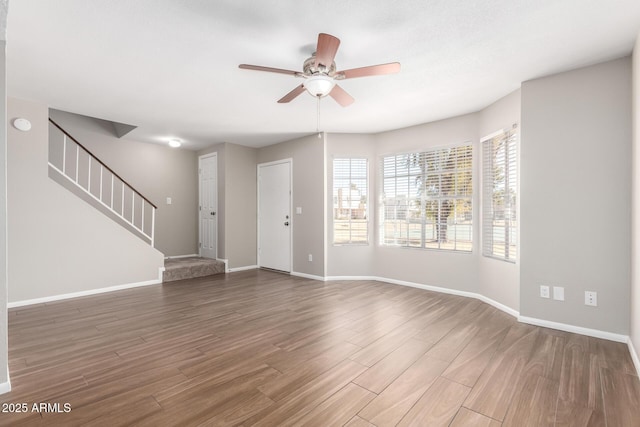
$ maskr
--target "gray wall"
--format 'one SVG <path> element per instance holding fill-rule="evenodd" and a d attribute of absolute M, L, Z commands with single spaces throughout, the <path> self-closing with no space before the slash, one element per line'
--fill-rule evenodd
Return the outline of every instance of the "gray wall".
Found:
<path fill-rule="evenodd" d="M 28 132 L 21 132 L 12 127 L 8 129 L 7 175 L 8 187 L 8 245 L 9 301 L 14 302 L 93 290 L 108 287 L 157 280 L 163 263 L 162 254 L 48 177 L 48 109 L 46 105 L 23 100 L 8 98 L 8 117 L 24 117 L 31 121 L 32 129 Z"/>
<path fill-rule="evenodd" d="M 321 276 L 325 275 L 325 173 L 325 139 L 313 135 L 258 149 L 257 163 L 264 163 L 289 158 L 293 159 L 292 170 L 293 180 L 292 184 L 293 200 L 292 224 L 293 244 L 292 250 L 293 256 L 292 272 Z M 295 207 L 302 207 L 302 215 L 295 214 Z M 313 254 L 313 262 L 308 262 L 308 254 Z"/>
<path fill-rule="evenodd" d="M 229 143 L 220 143 L 198 152 L 198 156 L 216 152 L 218 159 L 218 258 L 228 259 L 228 268 L 233 269 L 252 267 L 257 264 L 257 182 L 256 171 L 257 149 Z"/>
<path fill-rule="evenodd" d="M 198 253 L 198 223 L 197 215 L 198 195 L 197 156 L 195 152 L 188 150 L 171 148 L 167 146 L 139 142 L 125 138 L 120 139 L 115 136 L 112 125 L 108 122 L 52 109 L 49 115 L 64 129 L 158 207 L 156 214 L 155 229 L 155 247 L 167 256 L 174 256 Z M 166 203 L 167 196 L 173 200 L 171 206 Z"/>
<path fill-rule="evenodd" d="M 477 255 L 479 249 L 479 238 L 478 227 L 475 227 L 473 237 L 473 253 L 456 253 L 452 252 L 378 246 L 374 262 L 374 275 L 379 277 L 453 289 L 461 291 L 478 292 Z M 445 146 L 470 142 L 474 144 L 474 157 L 479 155 L 477 140 L 478 114 L 469 114 L 463 116 L 383 133 L 375 135 L 376 149 L 379 156 Z M 474 190 L 473 203 L 473 224 L 479 224 L 479 201 L 478 192 Z M 474 162 L 474 183 L 478 183 L 478 162 Z M 374 176 L 378 180 L 378 171 Z"/>
<path fill-rule="evenodd" d="M 374 261 L 377 244 L 376 239 L 377 234 L 375 220 L 377 214 L 375 202 L 377 198 L 376 178 L 377 168 L 377 161 L 375 139 L 373 135 L 357 134 L 327 134 L 327 141 L 327 276 L 374 276 Z M 369 187 L 368 191 L 369 211 L 369 245 L 333 245 L 333 196 L 332 192 L 333 186 L 333 160 L 340 157 L 345 158 L 356 157 L 368 159 L 369 167 Z"/>
<path fill-rule="evenodd" d="M 631 342 L 634 347 L 636 354 L 640 355 L 640 32 L 637 38 L 633 55 L 633 107 L 632 111 L 633 115 L 633 127 L 632 184 L 633 190 L 632 199 L 633 203 L 632 210 L 632 245 L 631 260 L 632 270 L 631 293 L 630 334 Z M 635 367 L 640 370 L 640 366 Z"/>
<path fill-rule="evenodd" d="M 629 333 L 631 186 L 631 66 L 629 57 L 526 82 L 522 86 L 521 193 L 521 270 L 520 309 L 521 315 L 622 334 Z M 540 284 L 564 286 L 566 302 L 539 298 Z M 598 291 L 598 307 L 584 306 L 585 290 Z"/>
<path fill-rule="evenodd" d="M 519 299 L 520 281 L 519 261 L 512 263 L 482 256 L 482 248 L 478 246 L 478 267 L 479 293 L 491 299 L 507 306 L 515 310 L 519 310 L 520 303 Z M 479 140 L 499 130 L 509 130 L 514 123 L 520 125 L 521 90 L 517 90 L 500 99 L 484 109 L 479 114 L 479 129 L 478 136 Z M 482 212 L 482 201 L 477 207 L 478 211 Z M 479 184 L 481 180 L 479 178 L 477 189 L 480 193 L 482 189 Z M 476 161 L 480 165 L 483 160 L 479 156 Z M 517 216 L 519 219 L 520 211 L 517 205 Z M 478 231 L 483 223 L 478 223 Z M 516 131 L 520 135 L 520 126 Z"/>
<path fill-rule="evenodd" d="M 225 179 L 226 193 L 225 201 L 226 219 L 225 243 L 226 249 L 226 257 L 229 261 L 229 268 L 241 268 L 257 265 L 257 149 L 233 144 L 226 144 L 226 175 Z"/>
<path fill-rule="evenodd" d="M 7 310 L 8 294 L 7 248 L 7 132 L 6 95 L 6 13 L 7 1 L 0 1 L 0 127 L 0 315 L 2 319 L 0 323 L 0 391 L 9 391 L 8 360 L 8 314 Z"/>
<path fill-rule="evenodd" d="M 480 112 L 450 119 L 374 135 L 334 134 L 327 135 L 327 208 L 328 276 L 374 276 L 479 293 L 515 310 L 519 309 L 519 270 L 517 264 L 482 257 L 480 243 L 480 191 L 481 153 L 479 141 L 482 137 L 501 129 L 510 129 L 513 124 L 520 122 L 520 89 L 498 100 Z M 474 200 L 474 219 L 476 224 L 474 236 L 474 250 L 472 254 L 385 247 L 378 244 L 379 217 L 378 192 L 379 187 L 380 157 L 386 154 L 403 152 L 459 143 L 469 141 L 474 144 L 474 177 L 477 188 Z M 341 156 L 361 156 L 369 159 L 370 189 L 370 245 L 334 246 L 332 242 L 332 159 Z"/>

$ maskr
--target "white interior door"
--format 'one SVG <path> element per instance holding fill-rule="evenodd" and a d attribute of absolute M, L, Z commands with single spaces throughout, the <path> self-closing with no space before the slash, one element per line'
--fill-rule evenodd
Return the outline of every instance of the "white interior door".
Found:
<path fill-rule="evenodd" d="M 258 165 L 258 210 L 259 214 L 258 223 L 259 238 L 258 245 L 258 254 L 259 266 L 287 272 L 291 271 L 291 167 L 291 160 Z"/>
<path fill-rule="evenodd" d="M 199 253 L 201 257 L 212 258 L 217 258 L 217 154 L 199 157 L 199 234 L 200 246 Z"/>

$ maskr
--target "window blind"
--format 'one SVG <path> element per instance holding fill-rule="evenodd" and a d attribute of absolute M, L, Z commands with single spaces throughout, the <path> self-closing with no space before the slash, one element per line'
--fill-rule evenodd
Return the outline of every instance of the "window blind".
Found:
<path fill-rule="evenodd" d="M 368 244 L 368 160 L 364 158 L 335 158 L 333 162 L 333 243 L 337 245 L 348 244 Z"/>
<path fill-rule="evenodd" d="M 472 251 L 472 147 L 470 143 L 458 146 L 428 151 L 387 156 L 382 158 L 382 198 L 381 244 L 399 246 L 460 251 Z"/>
<path fill-rule="evenodd" d="M 517 254 L 517 222 L 516 211 L 517 189 L 517 137 L 515 131 L 501 133 L 482 142 L 483 154 L 483 255 L 508 261 L 515 262 Z"/>

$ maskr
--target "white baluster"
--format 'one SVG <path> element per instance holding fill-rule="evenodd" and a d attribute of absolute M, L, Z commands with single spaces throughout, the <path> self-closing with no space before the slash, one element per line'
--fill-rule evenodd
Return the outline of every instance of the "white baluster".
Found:
<path fill-rule="evenodd" d="M 63 155 L 62 171 L 66 176 L 66 143 L 67 139 L 66 135 L 63 134 Z"/>
<path fill-rule="evenodd" d="M 79 154 L 80 148 L 78 144 L 76 144 L 76 156 L 75 175 L 75 182 L 78 183 L 79 165 Z"/>
<path fill-rule="evenodd" d="M 61 173 L 71 182 L 84 191 L 91 197 L 113 213 L 119 216 L 145 237 L 149 238 L 152 248 L 155 242 L 155 218 L 156 208 L 139 193 L 119 178 L 121 182 L 121 209 L 119 213 L 114 209 L 115 195 L 115 185 L 116 175 L 96 158 L 94 157 L 65 133 L 62 131 L 63 141 L 62 152 L 63 150 L 62 171 L 49 161 L 49 165 Z M 71 138 L 76 146 L 75 178 L 66 174 L 67 158 L 67 138 Z M 88 154 L 88 173 L 87 187 L 83 187 L 79 182 L 80 154 L 81 149 Z M 100 168 L 99 188 L 98 197 L 91 192 L 92 176 L 92 165 L 94 161 L 98 161 Z M 104 198 L 104 169 L 108 169 L 111 175 L 109 204 L 105 203 Z M 127 187 L 132 191 L 131 200 L 131 217 L 125 217 L 125 191 Z M 136 216 L 136 194 L 140 199 L 140 228 L 135 224 Z M 149 226 L 149 221 L 146 220 L 146 205 L 148 203 L 151 210 L 150 232 L 146 233 L 145 226 Z"/>
<path fill-rule="evenodd" d="M 111 191 L 110 204 L 110 208 L 113 210 L 114 191 L 114 175 L 112 172 L 111 177 L 112 177 L 111 182 Z"/>
<path fill-rule="evenodd" d="M 154 208 L 152 208 L 152 217 L 151 236 L 151 246 L 154 247 L 154 243 L 155 225 L 155 215 L 156 209 Z"/>

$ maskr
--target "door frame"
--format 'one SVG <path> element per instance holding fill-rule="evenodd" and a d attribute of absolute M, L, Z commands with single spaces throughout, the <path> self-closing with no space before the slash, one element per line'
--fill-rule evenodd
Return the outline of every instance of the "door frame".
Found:
<path fill-rule="evenodd" d="M 215 231 L 216 229 L 215 237 L 216 259 L 219 260 L 219 243 L 218 245 L 219 225 L 218 218 L 219 216 L 218 193 L 219 176 L 218 171 L 218 159 L 217 152 L 214 152 L 198 156 L 198 208 L 197 212 L 198 216 L 198 256 L 202 257 L 202 249 L 201 242 L 202 232 L 201 209 L 201 181 L 200 177 L 201 173 L 201 160 L 211 157 L 215 158 L 215 176 L 216 180 L 215 203 L 217 211 L 214 219 L 215 223 Z"/>
<path fill-rule="evenodd" d="M 295 222 L 293 219 L 293 158 L 286 158 L 284 159 L 269 162 L 259 163 L 256 170 L 257 183 L 257 227 L 256 256 L 258 268 L 261 268 L 260 251 L 260 244 L 261 238 L 260 225 L 261 221 L 260 202 L 261 198 L 260 191 L 260 172 L 262 167 L 267 167 L 285 163 L 289 163 L 289 214 L 290 218 L 289 249 L 289 275 L 293 270 L 293 239 Z"/>

